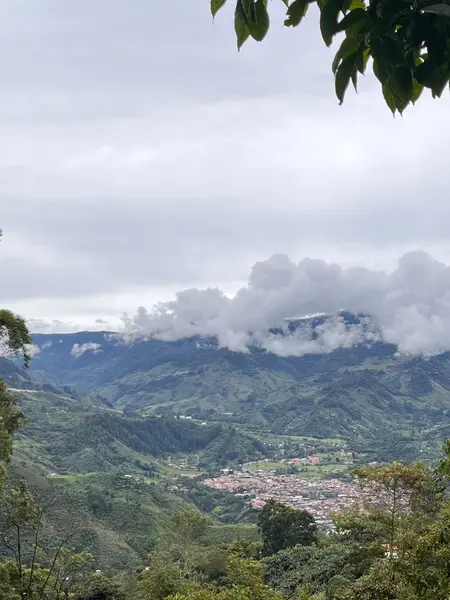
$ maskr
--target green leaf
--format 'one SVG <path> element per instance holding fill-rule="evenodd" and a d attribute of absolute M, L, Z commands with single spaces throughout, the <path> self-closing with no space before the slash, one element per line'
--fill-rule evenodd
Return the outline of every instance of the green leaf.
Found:
<path fill-rule="evenodd" d="M 210 0 L 210 4 L 211 12 L 213 19 L 217 13 L 225 4 L 227 0 Z"/>
<path fill-rule="evenodd" d="M 394 95 L 407 104 L 411 101 L 413 94 L 413 78 L 411 70 L 406 67 L 397 67 L 392 70 L 389 80 L 389 83 Z"/>
<path fill-rule="evenodd" d="M 415 78 L 419 84 L 421 84 L 431 89 L 432 91 L 433 98 L 440 97 L 449 79 L 450 74 L 447 65 L 438 65 L 435 60 L 429 58 L 423 62 L 423 63 L 416 67 L 414 74 Z"/>
<path fill-rule="evenodd" d="M 396 106 L 393 93 L 388 84 L 383 84 L 382 89 L 383 96 L 387 105 L 391 111 L 394 117 L 396 110 Z"/>
<path fill-rule="evenodd" d="M 432 97 L 435 98 L 437 97 L 440 98 L 449 80 L 449 74 L 446 69 L 441 67 L 435 71 L 429 81 L 430 86 L 432 91 Z"/>
<path fill-rule="evenodd" d="M 363 49 L 365 48 L 362 44 L 361 46 L 357 53 L 356 62 L 357 67 L 358 71 L 362 74 L 364 74 L 367 66 L 368 59 L 370 55 L 370 48 Z"/>
<path fill-rule="evenodd" d="M 404 111 L 405 110 L 409 103 L 409 101 L 405 101 L 395 94 L 394 95 L 394 99 L 396 107 L 398 111 L 402 116 Z"/>
<path fill-rule="evenodd" d="M 337 25 L 336 32 L 344 31 L 353 26 L 360 23 L 361 21 L 365 21 L 369 19 L 369 15 L 367 11 L 361 8 L 356 8 L 347 14 Z"/>
<path fill-rule="evenodd" d="M 358 72 L 356 67 L 354 67 L 351 74 L 352 83 L 356 92 L 357 92 L 357 74 Z"/>
<path fill-rule="evenodd" d="M 389 76 L 389 73 L 387 68 L 385 64 L 376 57 L 374 57 L 373 64 L 373 70 L 375 75 L 382 85 L 386 83 Z"/>
<path fill-rule="evenodd" d="M 372 49 L 372 54 L 378 58 L 376 59 L 382 60 L 387 65 L 392 67 L 403 66 L 405 62 L 405 57 L 403 45 L 399 37 L 394 39 L 390 37 L 384 36 L 384 38 L 377 38 L 373 40 L 371 45 Z"/>
<path fill-rule="evenodd" d="M 431 59 L 427 58 L 426 60 L 416 67 L 414 75 L 417 81 L 422 84 L 427 85 L 427 81 L 431 76 L 433 72 L 437 67 L 436 63 Z"/>
<path fill-rule="evenodd" d="M 348 56 L 357 52 L 360 46 L 360 42 L 355 38 L 349 37 L 344 39 L 340 47 L 335 56 L 332 67 L 333 73 L 335 74 L 340 63 L 340 61 L 344 59 Z"/>
<path fill-rule="evenodd" d="M 361 0 L 353 0 L 350 5 L 350 11 L 352 11 L 358 8 L 360 8 L 364 10 L 366 9 L 366 7 L 365 3 Z"/>
<path fill-rule="evenodd" d="M 306 14 L 309 4 L 308 0 L 295 0 L 289 7 L 287 11 L 287 18 L 284 22 L 284 26 L 289 26 L 296 27 L 302 20 Z"/>
<path fill-rule="evenodd" d="M 437 4 L 427 7 L 423 9 L 423 12 L 427 13 L 431 13 L 439 16 L 444 17 L 450 18 L 450 7 L 448 4 L 440 3 L 442 4 Z"/>
<path fill-rule="evenodd" d="M 247 15 L 246 11 L 244 7 L 244 1 L 242 0 L 237 0 L 236 4 L 235 13 L 235 18 L 239 19 L 243 24 L 247 25 Z"/>
<path fill-rule="evenodd" d="M 344 0 L 328 0 L 321 11 L 320 20 L 320 27 L 323 39 L 327 46 L 331 45 L 334 34 L 337 32 L 338 22 L 338 17 L 339 13 L 342 9 Z"/>
<path fill-rule="evenodd" d="M 251 0 L 250 5 L 249 15 L 247 19 L 247 25 L 250 35 L 257 41 L 262 41 L 268 32 L 270 24 L 269 15 L 264 0 L 256 0 L 256 2 Z"/>
<path fill-rule="evenodd" d="M 249 29 L 247 23 L 247 17 L 244 8 L 243 4 L 243 0 L 237 0 L 234 23 L 237 42 L 238 50 L 241 48 L 250 35 Z"/>
<path fill-rule="evenodd" d="M 414 78 L 413 83 L 413 92 L 411 100 L 414 105 L 416 102 L 420 97 L 423 91 L 424 87 L 421 83 L 420 85 Z"/>
<path fill-rule="evenodd" d="M 336 94 L 340 102 L 340 105 L 342 105 L 344 99 L 345 93 L 348 87 L 349 83 L 354 71 L 354 54 L 344 59 L 337 70 L 335 78 L 335 86 Z"/>
<path fill-rule="evenodd" d="M 289 7 L 289 0 L 281 0 L 286 7 Z"/>

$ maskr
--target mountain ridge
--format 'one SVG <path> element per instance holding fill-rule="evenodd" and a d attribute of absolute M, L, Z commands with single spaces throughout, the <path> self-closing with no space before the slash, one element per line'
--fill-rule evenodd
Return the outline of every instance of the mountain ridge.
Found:
<path fill-rule="evenodd" d="M 420 438 L 430 429 L 447 424 L 450 407 L 450 353 L 428 358 L 398 356 L 395 346 L 381 342 L 339 349 L 328 353 L 299 356 L 281 356 L 258 349 L 245 353 L 233 352 L 208 342 L 202 345 L 199 337 L 173 341 L 146 339 L 124 344 L 109 332 L 79 332 L 68 334 L 34 334 L 33 341 L 42 350 L 32 362 L 30 374 L 32 380 L 62 388 L 68 386 L 80 394 L 98 396 L 116 410 L 143 417 L 154 415 L 178 416 L 183 415 L 210 423 L 229 423 L 252 430 L 320 437 L 342 437 L 359 441 L 373 439 L 380 440 L 407 433 L 409 437 Z M 79 348 L 87 345 L 83 353 L 73 354 L 73 348 Z"/>

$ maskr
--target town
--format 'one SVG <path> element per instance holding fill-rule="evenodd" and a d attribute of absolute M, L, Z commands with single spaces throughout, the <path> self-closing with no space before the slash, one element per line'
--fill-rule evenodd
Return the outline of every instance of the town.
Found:
<path fill-rule="evenodd" d="M 278 475 L 274 472 L 269 472 L 261 470 L 251 471 L 247 469 L 242 470 L 233 471 L 215 478 L 205 479 L 203 483 L 208 487 L 228 491 L 243 497 L 248 497 L 251 506 L 255 508 L 261 508 L 267 500 L 274 499 L 298 509 L 308 510 L 314 517 L 319 527 L 325 530 L 333 530 L 331 513 L 350 507 L 355 501 L 362 498 L 365 494 L 351 481 L 344 481 L 336 479 L 304 479 L 295 475 Z"/>

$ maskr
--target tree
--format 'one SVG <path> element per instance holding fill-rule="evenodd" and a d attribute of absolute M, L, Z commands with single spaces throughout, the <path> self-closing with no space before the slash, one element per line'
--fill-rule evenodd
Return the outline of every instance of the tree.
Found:
<path fill-rule="evenodd" d="M 164 552 L 168 553 L 173 561 L 180 567 L 183 576 L 192 575 L 195 567 L 199 562 L 201 550 L 209 524 L 209 519 L 196 510 L 186 510 L 175 513 L 169 521 L 165 534 L 162 539 L 161 548 Z"/>
<path fill-rule="evenodd" d="M 217 588 L 210 586 L 203 586 L 196 584 L 187 587 L 182 591 L 167 597 L 167 600 L 283 600 L 283 595 L 280 593 L 267 587 L 263 582 L 262 567 L 258 561 L 243 559 L 234 554 L 230 554 L 229 559 L 229 572 L 230 586 Z"/>
<path fill-rule="evenodd" d="M 0 592 L 3 585 L 12 587 L 17 591 L 17 600 L 62 600 L 68 597 L 69 592 L 80 584 L 85 572 L 92 566 L 92 556 L 86 552 L 77 554 L 67 545 L 78 531 L 77 523 L 68 525 L 61 539 L 54 544 L 50 544 L 48 539 L 45 548 L 40 547 L 44 537 L 44 509 L 40 506 L 24 481 L 20 481 L 17 485 L 10 485 L 4 492 L 0 506 L 0 542 L 10 559 L 0 567 Z"/>
<path fill-rule="evenodd" d="M 12 439 L 14 434 L 24 422 L 24 415 L 17 408 L 17 399 L 13 394 L 9 393 L 4 382 L 0 378 L 0 493 L 6 481 L 6 466 L 10 460 L 12 452 Z M 2 309 L 0 313 L 0 359 L 23 356 L 25 367 L 29 367 L 30 353 L 29 349 L 32 341 L 28 329 L 24 320 L 10 311 Z"/>
<path fill-rule="evenodd" d="M 359 550 L 354 553 L 353 561 L 367 565 L 364 573 L 354 581 L 342 579 L 333 583 L 334 597 L 340 600 L 420 600 L 424 599 L 443 600 L 448 598 L 449 590 L 448 569 L 450 565 L 450 548 L 444 532 L 450 527 L 448 501 L 444 502 L 444 487 L 438 473 L 420 462 L 410 466 L 395 462 L 390 465 L 358 468 L 354 472 L 364 493 L 363 499 L 352 508 L 335 516 L 335 522 L 343 540 L 358 542 Z"/>
<path fill-rule="evenodd" d="M 5 484 L 7 474 L 6 467 L 10 461 L 12 453 L 12 445 L 13 435 L 21 426 L 25 419 L 23 413 L 17 409 L 17 400 L 16 396 L 10 393 L 2 380 L 0 378 L 0 494 Z"/>
<path fill-rule="evenodd" d="M 258 518 L 258 524 L 263 540 L 263 553 L 266 557 L 272 555 L 283 549 L 292 547 L 298 544 L 307 545 L 311 544 L 315 541 L 317 532 L 317 527 L 314 519 L 310 513 L 304 510 L 296 510 L 272 499 L 267 502 L 262 509 Z"/>
<path fill-rule="evenodd" d="M 402 113 L 409 104 L 417 102 L 425 86 L 430 89 L 433 98 L 440 97 L 450 78 L 450 0 L 281 0 L 286 7 L 286 26 L 295 27 L 300 24 L 311 4 L 317 4 L 320 11 L 320 31 L 326 45 L 330 46 L 335 36 L 339 35 L 341 43 L 333 61 L 332 70 L 335 76 L 335 90 L 341 105 L 350 80 L 357 90 L 358 74 L 364 74 L 369 60 L 372 59 L 373 71 L 380 82 L 385 102 L 393 113 Z M 257 41 L 262 41 L 268 32 L 270 24 L 267 0 L 236 0 L 234 22 L 238 50 L 250 36 Z M 213 17 L 226 4 L 227 0 L 209 0 Z"/>
<path fill-rule="evenodd" d="M 27 327 L 25 320 L 21 317 L 6 309 L 0 309 L 0 358 L 13 358 L 19 356 L 23 356 L 25 367 L 28 367 L 30 359 L 30 347 L 32 343 L 32 339 Z"/>
<path fill-rule="evenodd" d="M 81 591 L 77 592 L 75 596 L 75 600 L 125 600 L 125 596 L 111 580 L 101 573 L 96 573 L 89 576 L 82 584 Z"/>

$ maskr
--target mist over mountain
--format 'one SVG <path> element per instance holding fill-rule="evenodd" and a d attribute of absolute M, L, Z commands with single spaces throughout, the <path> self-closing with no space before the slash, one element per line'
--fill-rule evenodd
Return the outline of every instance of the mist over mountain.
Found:
<path fill-rule="evenodd" d="M 114 331 L 86 331 L 69 334 L 33 334 L 34 356 L 30 376 L 37 385 L 68 386 L 80 394 L 96 394 L 116 409 L 141 416 L 158 415 L 188 415 L 206 422 L 226 422 L 298 435 L 339 436 L 355 439 L 391 439 L 410 431 L 412 436 L 446 436 L 450 399 L 450 268 L 419 251 L 404 255 L 392 274 L 363 268 L 344 268 L 319 260 L 305 259 L 296 264 L 283 254 L 253 265 L 247 285 L 230 298 L 218 289 L 180 291 L 173 301 L 158 304 L 150 312 L 141 306 L 133 317 L 125 315 L 121 329 Z M 9 372 L 7 380 L 18 388 L 22 375 Z"/>
<path fill-rule="evenodd" d="M 251 270 L 247 286 L 240 289 L 234 297 L 229 298 L 218 288 L 184 290 L 176 294 L 175 300 L 158 304 L 150 311 L 141 306 L 133 316 L 124 315 L 124 337 L 142 336 L 174 341 L 195 336 L 217 338 L 219 346 L 238 352 L 249 352 L 249 348 L 257 347 L 280 356 L 300 356 L 312 353 L 327 353 L 339 348 L 348 348 L 358 344 L 382 341 L 396 345 L 400 353 L 428 355 L 435 355 L 450 349 L 450 267 L 423 252 L 409 252 L 399 260 L 397 269 L 391 273 L 363 268 L 344 268 L 321 260 L 305 259 L 296 264 L 285 255 L 274 255 L 268 260 L 256 263 Z M 327 315 L 326 319 L 304 318 L 318 313 Z M 359 315 L 357 319 L 345 319 L 345 314 Z"/>

